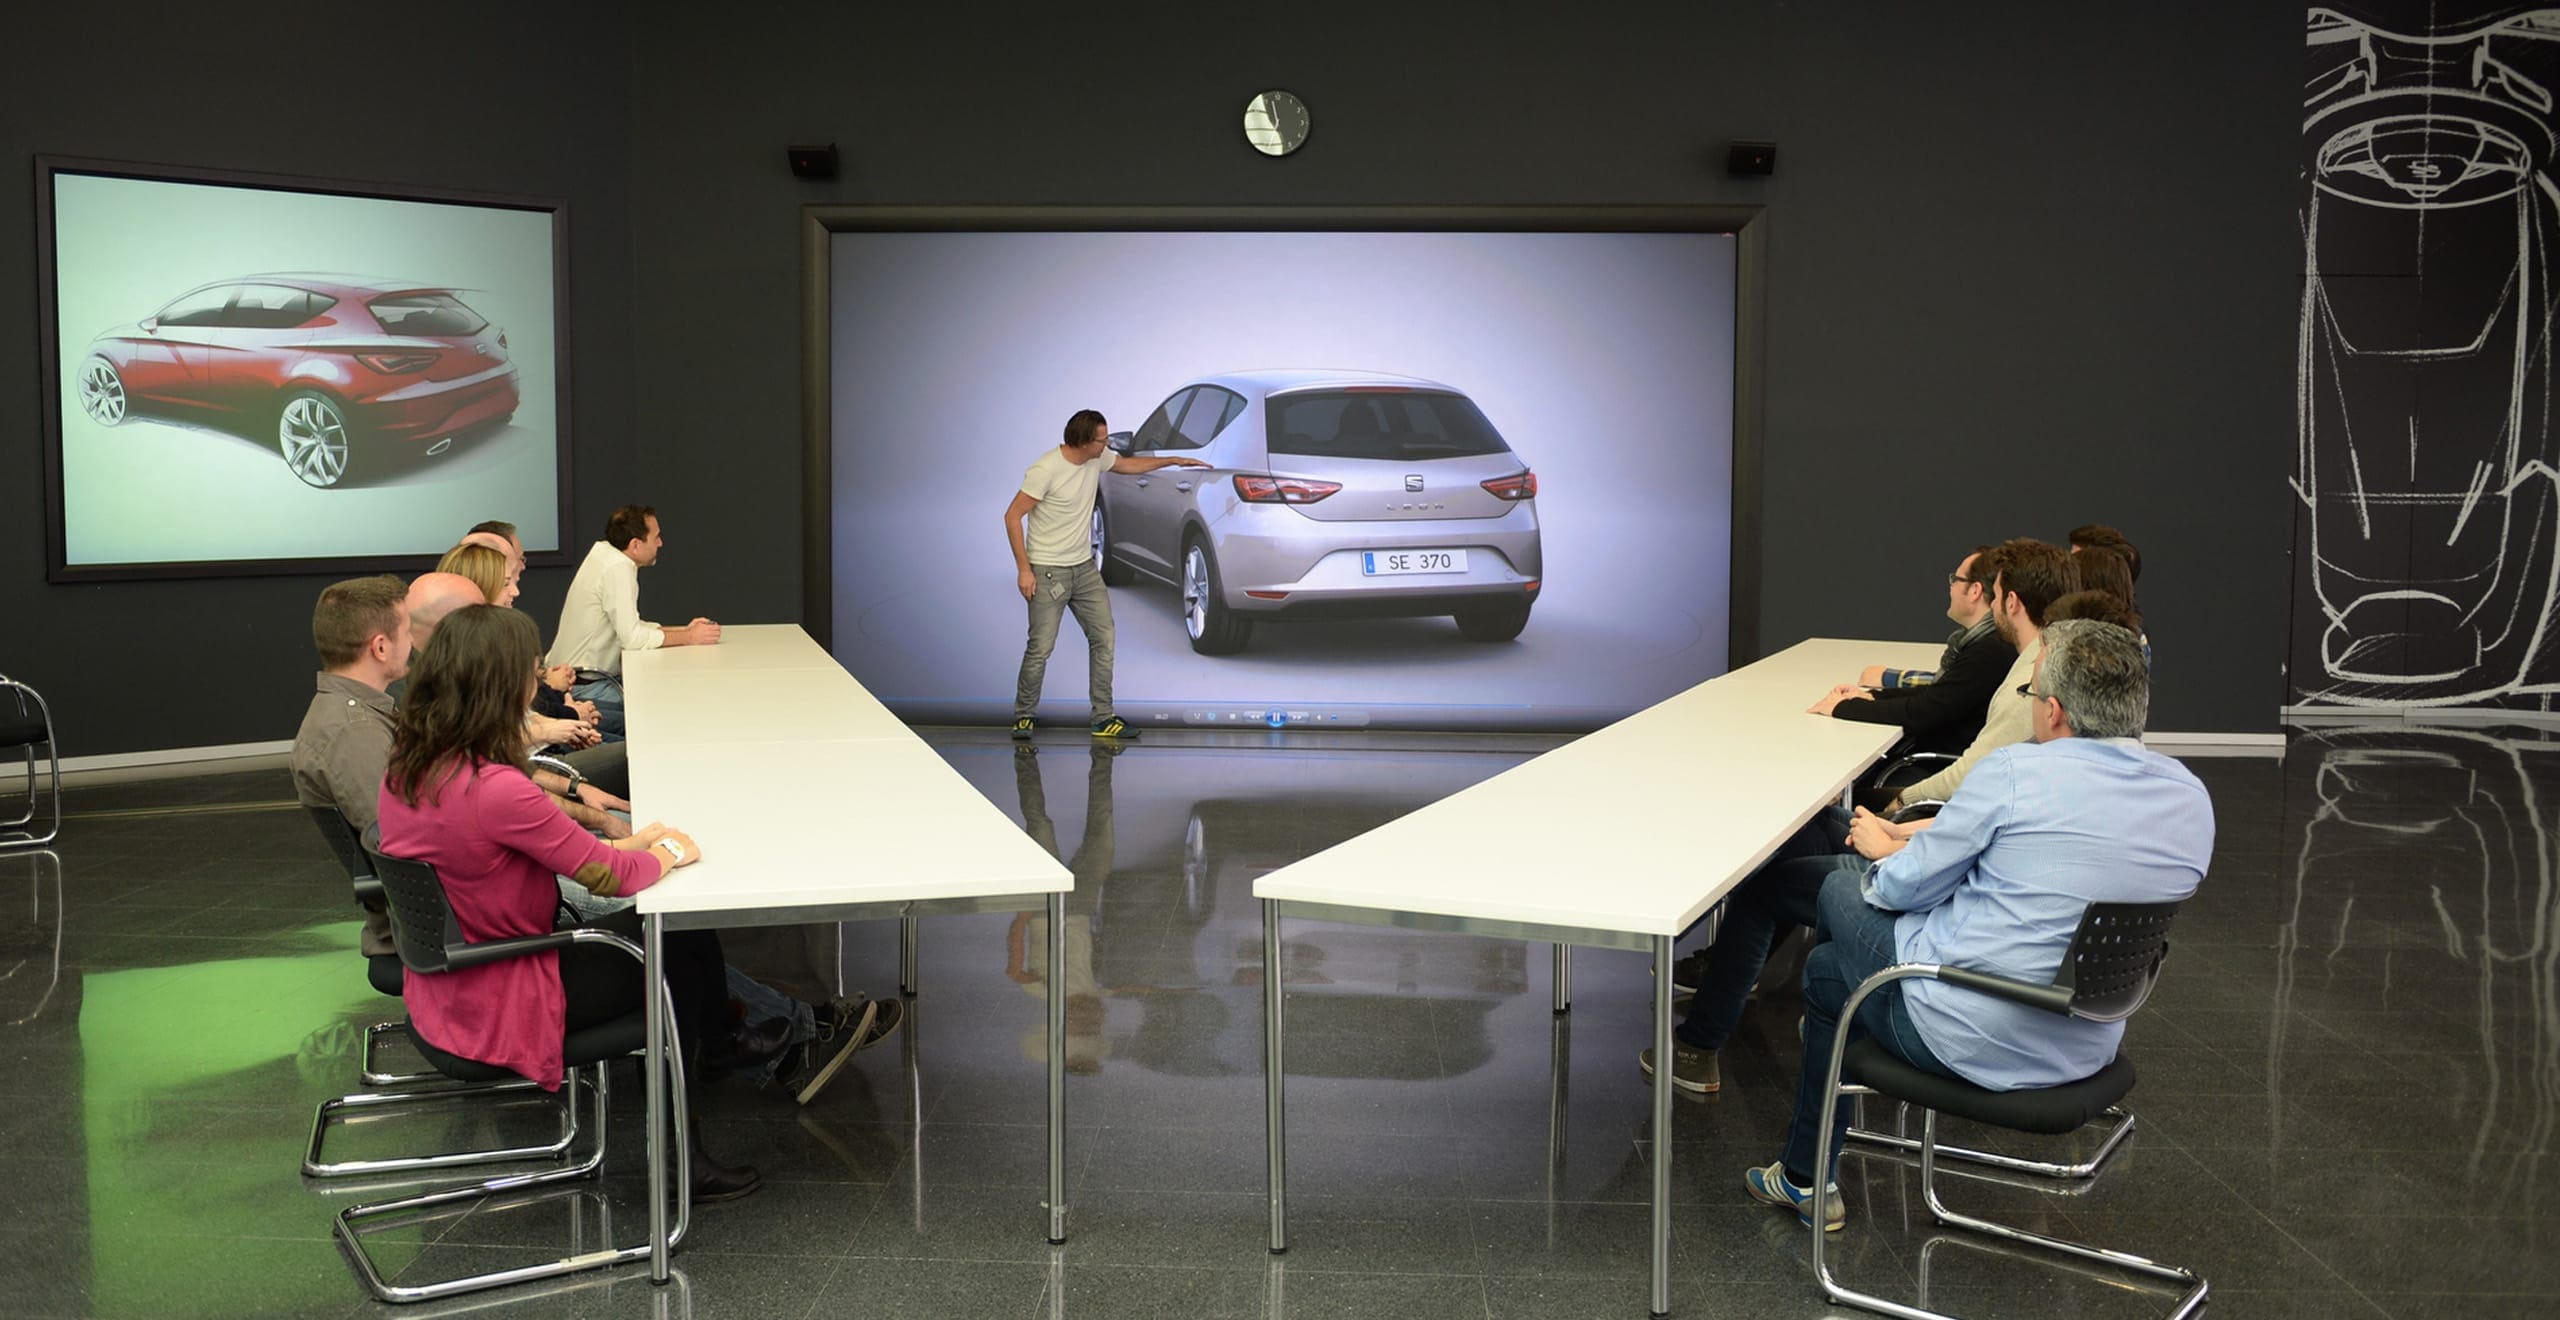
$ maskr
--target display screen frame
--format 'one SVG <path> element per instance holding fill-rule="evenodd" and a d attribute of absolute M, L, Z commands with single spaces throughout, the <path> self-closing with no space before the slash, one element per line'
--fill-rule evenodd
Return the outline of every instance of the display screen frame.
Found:
<path fill-rule="evenodd" d="M 1760 657 L 1761 464 L 1767 225 L 1764 207 L 1753 205 L 1580 205 L 1576 206 L 1258 207 L 873 206 L 811 204 L 803 207 L 802 512 L 803 522 L 802 625 L 823 646 L 834 647 L 833 388 L 833 235 L 838 233 L 1033 232 L 1211 232 L 1686 233 L 1730 235 L 1735 245 L 1731 450 L 1732 474 L 1728 665 L 1738 667 Z"/>
<path fill-rule="evenodd" d="M 65 486 L 62 364 L 66 359 L 57 316 L 61 271 L 57 229 L 57 179 L 75 176 L 400 202 L 446 207 L 527 212 L 547 216 L 550 236 L 554 495 L 558 546 L 525 551 L 529 567 L 569 566 L 572 489 L 571 290 L 568 236 L 569 208 L 566 199 L 399 184 L 53 155 L 36 156 L 37 353 L 41 380 L 43 497 L 47 534 L 47 582 L 54 583 L 263 577 L 368 571 L 412 573 L 433 569 L 444 547 L 397 553 L 70 564 Z M 240 509 L 209 510 L 209 516 L 237 517 Z"/>

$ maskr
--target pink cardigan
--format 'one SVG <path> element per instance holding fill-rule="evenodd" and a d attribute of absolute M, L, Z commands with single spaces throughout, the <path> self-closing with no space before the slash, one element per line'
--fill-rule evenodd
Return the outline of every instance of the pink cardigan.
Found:
<path fill-rule="evenodd" d="M 570 874 L 589 862 L 605 862 L 620 881 L 619 893 L 628 896 L 658 881 L 659 863 L 645 852 L 612 848 L 571 821 L 546 793 L 520 772 L 503 765 L 478 762 L 423 791 L 419 805 L 410 807 L 386 786 L 379 795 L 381 852 L 435 866 L 466 943 L 551 932 L 560 893 L 555 875 Z M 565 1000 L 555 952 L 543 953 L 435 975 L 405 972 L 404 997 L 413 1030 L 448 1053 L 515 1071 L 551 1090 L 562 1082 Z"/>

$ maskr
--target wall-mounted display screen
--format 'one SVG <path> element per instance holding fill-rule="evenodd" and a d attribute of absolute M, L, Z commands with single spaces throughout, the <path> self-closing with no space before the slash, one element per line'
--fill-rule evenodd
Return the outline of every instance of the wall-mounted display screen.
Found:
<path fill-rule="evenodd" d="M 1113 456 L 1190 458 L 1204 464 L 1102 475 L 1090 535 L 1114 613 L 1116 710 L 1139 727 L 1354 727 L 1571 729 L 1597 727 L 1725 670 L 1730 607 L 1736 242 L 1729 234 L 1629 232 L 857 232 L 830 236 L 834 641 L 839 659 L 908 719 L 994 723 L 1009 719 L 1027 616 L 1001 519 L 1034 460 L 1059 446 L 1068 417 L 1087 407 L 1106 415 Z M 1083 722 L 1087 648 L 1070 614 L 1048 668 L 1043 721 Z"/>
<path fill-rule="evenodd" d="M 321 184 L 279 183 L 47 160 L 40 170 L 47 253 L 45 316 L 53 577 L 170 576 L 322 569 L 438 554 L 482 519 L 513 521 L 529 553 L 557 550 L 565 464 L 558 207 L 549 204 L 388 196 Z"/>

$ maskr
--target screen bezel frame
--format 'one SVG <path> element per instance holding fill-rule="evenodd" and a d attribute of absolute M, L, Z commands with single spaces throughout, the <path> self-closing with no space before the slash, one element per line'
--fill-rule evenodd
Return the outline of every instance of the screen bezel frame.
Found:
<path fill-rule="evenodd" d="M 534 212 L 549 215 L 551 232 L 555 425 L 555 520 L 559 546 L 525 553 L 527 567 L 561 567 L 571 565 L 572 458 L 571 317 L 567 200 L 558 198 L 55 155 L 36 156 L 37 339 L 43 430 L 41 442 L 48 584 L 265 577 L 372 570 L 407 574 L 433 570 L 442 553 L 144 562 L 74 565 L 67 562 L 67 518 L 62 481 L 64 435 L 57 318 L 59 266 L 55 220 L 55 178 L 65 174 Z"/>
<path fill-rule="evenodd" d="M 803 522 L 802 625 L 822 647 L 833 648 L 832 373 L 832 235 L 843 232 L 1206 232 L 1231 231 L 1685 233 L 1727 234 L 1735 240 L 1735 277 L 1728 670 L 1760 658 L 1761 465 L 1767 246 L 1767 208 L 1755 205 L 1571 205 L 1567 206 L 1253 207 L 884 206 L 810 204 L 803 207 L 802 512 Z"/>

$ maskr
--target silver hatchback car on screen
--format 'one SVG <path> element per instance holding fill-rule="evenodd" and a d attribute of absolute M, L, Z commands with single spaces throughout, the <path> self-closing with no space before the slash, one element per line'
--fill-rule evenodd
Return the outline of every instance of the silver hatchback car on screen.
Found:
<path fill-rule="evenodd" d="M 1522 632 L 1542 584 L 1536 477 L 1464 392 L 1428 380 L 1365 372 L 1292 370 L 1244 372 L 1199 378 L 1175 391 L 1133 432 L 1110 437 L 1117 453 L 1195 457 L 1210 465 L 1103 476 L 1091 531 L 1095 555 L 1106 583 L 1123 586 L 1144 575 L 1179 587 L 1190 644 L 1201 654 L 1232 654 L 1247 644 L 1255 621 L 1452 615 L 1465 638 L 1507 642 Z"/>

